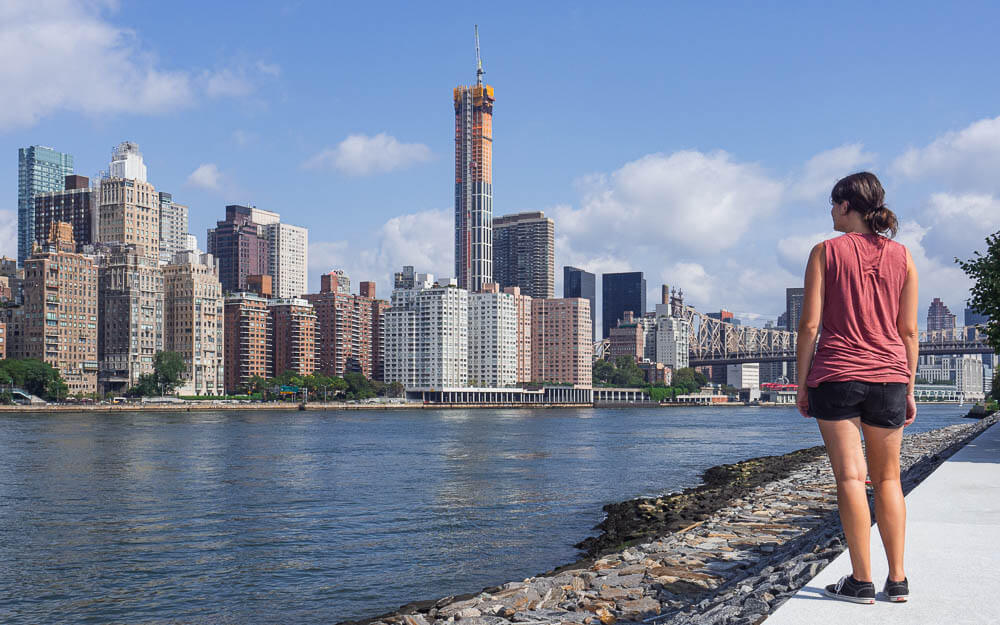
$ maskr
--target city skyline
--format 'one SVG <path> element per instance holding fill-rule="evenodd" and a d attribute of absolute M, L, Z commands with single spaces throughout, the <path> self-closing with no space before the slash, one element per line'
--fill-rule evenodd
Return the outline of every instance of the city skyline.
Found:
<path fill-rule="evenodd" d="M 964 309 L 968 281 L 950 258 L 970 256 L 987 232 L 1000 226 L 996 184 L 989 177 L 991 159 L 1000 159 L 999 121 L 988 94 L 976 101 L 938 100 L 930 106 L 916 81 L 885 97 L 908 114 L 905 128 L 858 103 L 826 103 L 827 79 L 847 70 L 833 52 L 816 49 L 810 56 L 818 76 L 805 81 L 797 95 L 812 106 L 810 118 L 771 98 L 768 110 L 748 97 L 789 80 L 799 67 L 785 59 L 756 87 L 741 80 L 751 65 L 770 59 L 794 34 L 751 48 L 747 58 L 723 67 L 719 56 L 694 60 L 728 86 L 749 88 L 739 106 L 719 104 L 714 111 L 685 118 L 697 100 L 716 89 L 682 71 L 670 84 L 674 93 L 654 132 L 632 119 L 601 120 L 612 101 L 593 87 L 625 97 L 624 82 L 653 78 L 635 83 L 654 100 L 671 74 L 643 58 L 618 78 L 609 71 L 625 67 L 622 56 L 598 64 L 591 82 L 581 80 L 586 63 L 600 47 L 573 49 L 580 63 L 570 63 L 559 45 L 605 20 L 610 40 L 622 40 L 625 22 L 643 30 L 634 8 L 611 16 L 591 6 L 579 10 L 567 32 L 543 28 L 557 20 L 557 11 L 543 12 L 536 26 L 519 32 L 509 17 L 454 15 L 435 24 L 418 18 L 419 27 L 441 35 L 441 43 L 412 43 L 403 66 L 413 71 L 404 79 L 414 113 L 405 119 L 385 113 L 386 98 L 364 86 L 387 60 L 381 56 L 359 64 L 342 91 L 371 113 L 334 99 L 338 120 L 310 136 L 279 145 L 274 129 L 295 133 L 295 125 L 275 117 L 292 110 L 303 120 L 315 119 L 312 104 L 292 94 L 307 66 L 266 48 L 248 60 L 221 59 L 210 69 L 198 69 L 198 47 L 177 55 L 152 25 L 177 19 L 155 8 L 95 9 L 70 4 L 63 18 L 38 12 L 8 21 L 4 29 L 26 28 L 32 19 L 47 19 L 57 26 L 71 18 L 115 31 L 132 28 L 141 35 L 134 51 L 159 51 L 163 62 L 148 67 L 128 58 L 125 69 L 151 78 L 177 78 L 177 91 L 197 94 L 189 105 L 165 105 L 138 98 L 136 109 L 125 111 L 83 99 L 25 109 L 18 98 L 0 121 L 0 141 L 9 148 L 43 144 L 73 156 L 76 174 L 91 175 L 105 166 L 107 150 L 124 139 L 140 144 L 157 185 L 190 209 L 190 229 L 205 249 L 204 233 L 228 203 L 254 203 L 311 229 L 307 290 L 315 293 L 319 274 L 337 268 L 390 286 L 391 273 L 408 264 L 444 277 L 453 273 L 450 185 L 444 182 L 455 138 L 442 93 L 469 74 L 473 22 L 489 34 L 489 67 L 503 103 L 494 158 L 497 181 L 495 216 L 540 209 L 556 221 L 556 292 L 562 291 L 560 266 L 573 265 L 599 274 L 636 269 L 647 274 L 650 301 L 662 281 L 684 289 L 689 302 L 702 310 L 730 309 L 757 326 L 781 313 L 784 288 L 797 286 L 809 245 L 830 235 L 825 196 L 835 177 L 864 166 L 881 174 L 904 227 L 899 239 L 911 248 L 922 275 L 921 306 L 939 296 L 954 310 Z M 946 76 L 947 61 L 984 46 L 975 23 L 964 36 L 923 71 L 960 91 L 964 75 Z M 9 190 L 0 203 L 4 252 L 12 256 L 10 219 L 16 185 L 8 168 L 0 181 Z M 900 39 L 897 53 L 884 60 L 863 58 L 864 44 L 848 53 L 884 69 L 909 67 L 913 44 Z M 568 82 L 579 95 L 573 111 L 541 105 L 539 87 L 560 91 Z M 925 14 L 898 16 L 911 33 L 927 32 L 934 20 L 966 25 L 962 17 Z M 695 31 L 706 28 L 706 14 L 692 9 L 666 12 Z M 732 9 L 719 16 L 721 30 L 743 19 L 754 25 L 767 19 Z M 306 201 L 297 189 L 320 183 L 326 192 L 321 203 Z M 730 39 L 708 37 L 725 51 L 746 42 L 747 35 L 735 31 Z M 820 16 L 797 15 L 805 32 L 824 29 Z M 755 128 L 733 133 L 733 120 L 750 115 Z M 305 16 L 279 14 L 279 30 L 305 20 Z M 258 6 L 247 19 L 251 32 L 269 10 Z M 621 214 L 643 222 L 662 214 L 652 228 L 634 228 Z M 230 114 L 227 122 L 206 135 L 205 124 L 217 122 L 223 108 Z M 860 42 L 873 31 L 867 26 L 852 32 L 847 42 Z M 668 52 L 673 44 L 650 38 L 650 49 Z M 222 19 L 213 9 L 206 16 L 207 25 Z M 691 248 L 711 238 L 716 249 Z M 99 82 L 126 94 L 127 85 Z M 773 147 L 763 147 L 763 133 L 771 133 Z M 689 194 L 705 203 L 693 211 Z M 396 43 L 384 54 L 398 59 Z M 563 73 L 541 71 L 557 63 Z M 196 134 L 206 141 L 177 141 Z M 92 52 L 110 58 L 107 46 Z"/>

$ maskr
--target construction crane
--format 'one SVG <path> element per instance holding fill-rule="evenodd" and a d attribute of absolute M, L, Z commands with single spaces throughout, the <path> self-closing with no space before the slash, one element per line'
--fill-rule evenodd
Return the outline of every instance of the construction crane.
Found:
<path fill-rule="evenodd" d="M 478 26 L 476 23 L 475 27 L 475 43 L 476 47 L 477 69 L 477 86 L 481 87 L 483 83 L 482 79 L 484 72 L 482 65 L 480 54 L 479 40 L 478 33 Z"/>

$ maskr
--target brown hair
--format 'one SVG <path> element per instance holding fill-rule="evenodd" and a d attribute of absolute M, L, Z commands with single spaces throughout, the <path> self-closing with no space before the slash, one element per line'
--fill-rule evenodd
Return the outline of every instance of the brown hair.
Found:
<path fill-rule="evenodd" d="M 878 178 L 870 172 L 859 172 L 843 178 L 836 183 L 831 192 L 831 200 L 835 205 L 847 200 L 850 209 L 859 213 L 875 233 L 894 237 L 898 230 L 898 221 L 896 215 L 884 205 L 885 192 Z"/>

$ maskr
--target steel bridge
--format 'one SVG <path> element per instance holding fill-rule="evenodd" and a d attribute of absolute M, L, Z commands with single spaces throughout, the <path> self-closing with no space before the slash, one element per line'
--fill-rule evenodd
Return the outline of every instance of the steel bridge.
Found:
<path fill-rule="evenodd" d="M 711 318 L 689 306 L 683 306 L 679 315 L 690 324 L 689 342 L 690 366 L 737 364 L 753 362 L 765 362 L 796 361 L 796 332 L 736 325 Z M 920 335 L 920 355 L 987 354 L 994 352 L 985 342 L 985 334 L 980 328 L 969 326 L 950 330 L 922 331 Z"/>

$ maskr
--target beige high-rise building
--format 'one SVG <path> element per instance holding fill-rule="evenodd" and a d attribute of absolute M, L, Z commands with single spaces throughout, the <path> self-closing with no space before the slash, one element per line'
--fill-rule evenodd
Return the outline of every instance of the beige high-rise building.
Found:
<path fill-rule="evenodd" d="M 182 252 L 175 255 L 172 263 L 163 267 L 164 293 L 164 306 L 165 350 L 180 353 L 186 366 L 182 384 L 177 388 L 177 393 L 183 395 L 224 395 L 223 357 L 224 353 L 224 317 L 222 289 L 214 259 L 211 254 L 197 254 L 193 252 Z"/>
<path fill-rule="evenodd" d="M 531 382 L 532 350 L 532 296 L 522 294 L 519 287 L 506 287 L 502 292 L 513 295 L 516 315 L 516 325 L 517 329 L 516 348 L 517 352 L 516 361 L 516 380 L 518 384 Z"/>
<path fill-rule="evenodd" d="M 134 245 L 137 253 L 154 258 L 159 258 L 160 240 L 160 198 L 152 184 L 141 180 L 122 178 L 105 178 L 100 181 L 98 207 L 98 242 L 112 244 Z"/>
<path fill-rule="evenodd" d="M 158 264 L 158 247 L 151 256 L 134 245 L 112 245 L 103 250 L 99 258 L 99 318 L 98 351 L 100 363 L 100 386 L 105 393 L 121 393 L 137 383 L 140 375 L 152 373 L 155 354 L 164 349 L 164 293 L 163 274 Z"/>
<path fill-rule="evenodd" d="M 513 294 L 500 293 L 496 283 L 487 283 L 480 292 L 468 295 L 468 379 L 470 385 L 489 388 L 512 387 L 516 384 L 517 370 L 517 315 Z"/>
<path fill-rule="evenodd" d="M 278 298 L 298 298 L 305 294 L 307 289 L 308 243 L 308 230 L 303 227 L 280 223 L 268 223 L 261 226 L 266 235 L 269 249 L 268 258 L 268 273 L 272 276 L 274 283 L 274 295 Z M 257 214 L 269 212 L 253 209 Z"/>
<path fill-rule="evenodd" d="M 553 298 L 554 291 L 554 222 L 539 211 L 507 215 L 493 219 L 492 223 L 494 280 L 503 288 L 519 286 L 523 293 L 534 298 Z"/>
<path fill-rule="evenodd" d="M 562 299 L 532 299 L 532 378 L 534 382 L 563 383 L 588 386 L 592 385 L 592 332 L 588 299 L 582 298 L 566 298 Z"/>
<path fill-rule="evenodd" d="M 25 261 L 23 289 L 24 305 L 13 312 L 17 318 L 15 336 L 9 337 L 8 358 L 37 358 L 55 367 L 67 385 L 70 394 L 96 392 L 98 367 L 98 273 L 94 258 L 76 253 L 71 224 L 57 222 L 52 225 L 48 244 L 36 246 L 31 256 Z"/>

